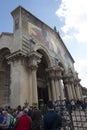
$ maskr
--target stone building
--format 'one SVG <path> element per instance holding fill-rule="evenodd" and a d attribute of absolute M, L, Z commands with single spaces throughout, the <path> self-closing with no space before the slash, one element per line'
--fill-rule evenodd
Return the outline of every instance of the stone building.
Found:
<path fill-rule="evenodd" d="M 71 99 L 81 99 L 82 97 L 82 92 L 80 83 L 80 79 L 78 77 L 78 73 L 75 71 L 74 66 L 74 61 L 71 55 L 66 47 L 57 31 L 51 28 L 47 25 L 34 16 L 25 9 L 20 6 L 11 12 L 11 14 L 13 17 L 13 33 L 2 33 L 0 36 L 0 106 L 10 105 L 13 107 L 15 107 L 20 104 L 20 105 L 24 105 L 25 102 L 28 102 L 31 106 L 34 102 L 38 104 L 40 100 L 43 100 L 45 104 L 49 99 L 54 101 L 58 100 L 62 100 L 66 98 Z"/>

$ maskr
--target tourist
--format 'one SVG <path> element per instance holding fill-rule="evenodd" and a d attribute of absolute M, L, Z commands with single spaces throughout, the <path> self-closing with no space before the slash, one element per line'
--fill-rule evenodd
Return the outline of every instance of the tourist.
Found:
<path fill-rule="evenodd" d="M 28 115 L 28 109 L 26 107 L 23 111 L 23 115 L 21 115 L 15 126 L 15 130 L 31 130 L 31 120 L 29 116 Z"/>
<path fill-rule="evenodd" d="M 3 130 L 9 130 L 10 128 L 9 129 L 10 121 L 10 115 L 7 110 L 3 110 L 5 111 L 2 111 L 2 113 L 4 117 L 3 121 L 0 125 L 0 128 Z"/>
<path fill-rule="evenodd" d="M 37 105 L 33 105 L 33 109 L 31 114 L 32 124 L 32 130 L 40 130 L 42 126 L 42 115 L 40 110 Z"/>
<path fill-rule="evenodd" d="M 48 111 L 44 117 L 44 121 L 43 119 L 44 123 L 44 127 L 43 125 L 44 129 L 45 130 L 53 130 L 57 129 L 60 130 L 62 126 L 62 119 L 61 115 L 58 114 L 54 109 L 54 107 L 52 101 L 48 101 L 47 106 Z"/>

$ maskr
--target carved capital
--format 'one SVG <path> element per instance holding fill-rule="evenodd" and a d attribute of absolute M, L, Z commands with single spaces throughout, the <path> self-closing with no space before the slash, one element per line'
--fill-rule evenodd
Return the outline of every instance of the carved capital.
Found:
<path fill-rule="evenodd" d="M 62 74 L 63 70 L 60 66 L 56 66 L 58 67 L 55 67 L 55 75 L 57 79 L 61 79 L 62 78 Z"/>
<path fill-rule="evenodd" d="M 75 86 L 79 85 L 81 80 L 82 79 L 77 78 L 79 79 L 74 79 L 74 82 Z"/>
<path fill-rule="evenodd" d="M 63 76 L 63 80 L 64 84 L 74 84 L 74 77 L 72 76 L 66 75 L 68 76 Z"/>
<path fill-rule="evenodd" d="M 38 65 L 38 63 L 40 63 L 42 55 L 37 52 L 34 52 L 34 51 L 27 56 L 29 57 L 28 66 L 32 69 L 37 69 Z"/>
<path fill-rule="evenodd" d="M 49 78 L 54 79 L 55 77 L 55 69 L 52 67 L 49 68 L 45 70 L 49 73 Z"/>
<path fill-rule="evenodd" d="M 13 61 L 17 60 L 21 57 L 27 57 L 27 56 L 23 51 L 19 50 L 15 52 L 14 52 L 6 57 L 7 61 L 9 64 Z"/>
<path fill-rule="evenodd" d="M 69 77 L 69 83 L 74 84 L 74 77 Z"/>

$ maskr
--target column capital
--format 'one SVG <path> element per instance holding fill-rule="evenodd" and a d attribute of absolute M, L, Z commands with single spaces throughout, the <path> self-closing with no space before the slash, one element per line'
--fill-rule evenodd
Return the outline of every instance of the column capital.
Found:
<path fill-rule="evenodd" d="M 79 80 L 78 74 L 79 73 L 75 72 L 74 77 L 75 77 L 74 80 L 75 86 L 79 84 L 81 80 L 80 78 Z"/>
<path fill-rule="evenodd" d="M 29 61 L 28 62 L 28 66 L 32 69 L 37 69 L 38 65 L 38 63 L 40 63 L 42 55 L 40 53 L 33 51 L 28 55 Z"/>
<path fill-rule="evenodd" d="M 15 52 L 14 52 L 7 56 L 6 57 L 8 63 L 11 64 L 9 63 L 15 60 L 18 60 L 20 56 L 21 57 L 27 57 L 26 53 L 22 52 L 24 51 L 19 50 Z"/>
<path fill-rule="evenodd" d="M 49 77 L 54 78 L 55 78 L 58 79 L 56 78 L 61 79 L 62 77 L 62 72 L 64 71 L 62 67 L 58 66 L 52 66 L 54 67 L 47 68 L 46 71 L 49 72 Z"/>
<path fill-rule="evenodd" d="M 55 68 L 55 75 L 57 79 L 62 79 L 62 72 L 64 71 L 62 67 L 58 66 L 56 67 Z"/>
<path fill-rule="evenodd" d="M 54 79 L 55 77 L 55 68 L 53 67 L 49 67 L 51 68 L 47 68 L 46 70 L 49 74 L 49 78 Z"/>
<path fill-rule="evenodd" d="M 67 76 L 63 76 L 64 85 L 65 84 L 74 83 L 74 77 L 73 76 L 65 75 Z"/>
<path fill-rule="evenodd" d="M 74 81 L 75 87 L 80 84 L 81 79 L 74 79 Z"/>

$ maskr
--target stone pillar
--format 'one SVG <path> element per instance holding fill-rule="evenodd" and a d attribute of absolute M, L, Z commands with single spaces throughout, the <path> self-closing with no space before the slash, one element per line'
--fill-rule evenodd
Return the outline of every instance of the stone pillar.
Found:
<path fill-rule="evenodd" d="M 0 69 L 0 107 L 3 107 L 4 103 L 4 91 L 5 87 L 4 89 L 5 79 L 5 71 Z"/>
<path fill-rule="evenodd" d="M 56 92 L 56 100 L 60 100 L 60 97 L 61 93 L 60 95 L 59 84 L 57 77 L 55 80 Z"/>
<path fill-rule="evenodd" d="M 20 91 L 21 87 L 20 83 L 21 79 L 20 72 L 21 71 L 20 68 L 20 62 L 18 61 L 19 62 L 15 61 L 10 61 L 11 69 L 11 83 L 10 90 L 11 88 L 10 101 L 10 106 L 14 108 L 15 107 L 16 107 L 20 104 L 20 105 L 24 105 L 20 103 L 20 99 L 21 92 Z"/>
<path fill-rule="evenodd" d="M 70 100 L 74 98 L 73 97 L 71 86 L 69 79 L 69 76 L 64 76 L 63 79 L 64 77 L 63 83 L 64 81 L 65 92 L 66 98 Z"/>
<path fill-rule="evenodd" d="M 82 92 L 80 88 L 79 81 L 80 83 L 80 79 L 75 79 L 75 85 L 76 91 L 77 99 L 81 100 L 82 98 Z"/>
<path fill-rule="evenodd" d="M 63 91 L 61 82 L 62 76 L 62 71 L 63 71 L 61 67 L 57 66 L 55 69 L 56 78 L 55 82 L 56 86 L 56 92 L 57 100 L 62 100 L 63 98 Z"/>
<path fill-rule="evenodd" d="M 52 100 L 51 89 L 51 87 L 49 82 L 49 80 L 47 84 L 48 90 L 49 101 L 50 100 Z"/>
<path fill-rule="evenodd" d="M 81 100 L 83 99 L 82 88 L 82 87 L 79 83 L 79 88 Z"/>
<path fill-rule="evenodd" d="M 52 100 L 55 101 L 56 101 L 56 91 L 54 79 L 55 79 L 55 69 L 53 68 L 48 68 L 47 70 L 49 73 L 49 79 L 51 83 L 52 96 Z"/>
<path fill-rule="evenodd" d="M 29 67 L 29 85 L 28 89 L 29 95 L 28 93 L 29 97 L 29 105 L 32 106 L 32 99 L 33 101 L 32 92 L 32 71 Z"/>
<path fill-rule="evenodd" d="M 37 87 L 37 83 L 36 70 L 38 68 L 33 68 L 32 71 L 32 85 L 33 93 L 32 97 L 33 95 L 32 99 L 33 97 L 33 102 L 38 103 L 38 98 Z"/>
<path fill-rule="evenodd" d="M 73 96 L 72 99 L 76 100 L 76 93 L 74 83 L 74 77 L 72 76 L 71 75 L 69 79 L 71 86 L 71 88 Z"/>
<path fill-rule="evenodd" d="M 31 80 L 32 80 L 32 83 L 31 84 L 32 84 L 32 88 L 31 89 L 32 89 L 32 95 L 31 96 L 32 96 L 32 104 L 34 104 L 34 103 L 38 105 L 37 76 L 36 76 L 36 72 L 37 72 L 38 64 L 40 62 L 40 58 L 43 56 L 40 54 L 36 52 L 32 52 L 31 54 L 29 54 L 29 62 L 28 65 L 31 70 L 32 78 Z M 31 87 L 31 86 L 30 86 Z"/>
<path fill-rule="evenodd" d="M 51 83 L 52 87 L 51 85 L 52 89 L 52 97 L 53 101 L 56 101 L 56 93 L 55 86 L 54 79 L 51 79 Z"/>
<path fill-rule="evenodd" d="M 5 57 L 7 55 L 2 55 L 0 52 L 0 106 L 3 107 L 9 105 L 10 105 L 9 103 L 10 99 L 9 101 L 10 95 L 10 64 L 9 66 Z"/>
<path fill-rule="evenodd" d="M 77 99 L 81 100 L 82 98 L 82 92 L 80 84 L 80 80 L 81 81 L 78 77 L 78 73 L 76 71 L 75 76 L 75 81 L 74 79 L 75 84 L 74 84 L 76 89 Z"/>
<path fill-rule="evenodd" d="M 63 86 L 60 78 L 59 82 L 60 94 L 60 99 L 63 100 L 64 98 Z"/>
<path fill-rule="evenodd" d="M 11 92 L 10 97 L 10 106 L 14 108 L 18 106 L 19 105 L 24 106 L 25 101 L 26 102 L 29 102 L 28 86 L 29 83 L 27 82 L 29 82 L 28 75 L 28 67 L 26 61 L 27 63 L 26 58 L 27 57 L 23 55 L 22 52 L 18 51 L 20 52 L 16 52 L 12 54 L 7 57 L 7 60 L 11 67 L 11 83 L 10 88 Z"/>

